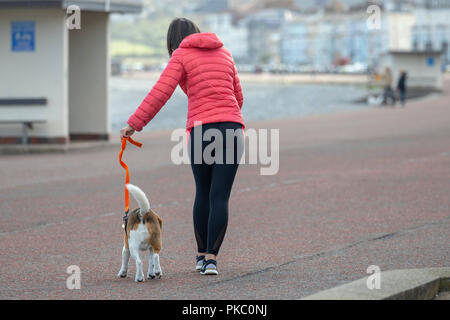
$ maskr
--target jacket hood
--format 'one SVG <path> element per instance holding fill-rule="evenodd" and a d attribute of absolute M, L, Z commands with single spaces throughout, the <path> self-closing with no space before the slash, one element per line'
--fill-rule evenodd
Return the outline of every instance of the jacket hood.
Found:
<path fill-rule="evenodd" d="M 180 47 L 185 48 L 195 48 L 210 49 L 214 49 L 219 48 L 223 46 L 222 42 L 215 33 L 196 33 L 188 36 L 181 41 Z"/>

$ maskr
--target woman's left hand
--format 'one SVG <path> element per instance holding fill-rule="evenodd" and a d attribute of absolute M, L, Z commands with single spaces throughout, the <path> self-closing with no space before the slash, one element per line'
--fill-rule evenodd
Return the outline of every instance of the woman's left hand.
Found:
<path fill-rule="evenodd" d="M 126 138 L 130 137 L 135 133 L 135 129 L 128 125 L 127 126 L 120 130 L 120 137 L 121 141 L 124 137 Z"/>

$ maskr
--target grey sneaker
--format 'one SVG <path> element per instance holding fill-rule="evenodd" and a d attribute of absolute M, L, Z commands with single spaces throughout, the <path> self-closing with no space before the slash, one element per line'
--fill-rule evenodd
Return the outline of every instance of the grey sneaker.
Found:
<path fill-rule="evenodd" d="M 211 259 L 209 260 L 204 261 L 203 265 L 201 269 L 200 274 L 205 275 L 218 275 L 217 264 L 216 260 Z"/>
<path fill-rule="evenodd" d="M 205 260 L 205 256 L 203 255 L 201 256 L 196 256 L 196 271 L 200 271 L 202 267 Z"/>

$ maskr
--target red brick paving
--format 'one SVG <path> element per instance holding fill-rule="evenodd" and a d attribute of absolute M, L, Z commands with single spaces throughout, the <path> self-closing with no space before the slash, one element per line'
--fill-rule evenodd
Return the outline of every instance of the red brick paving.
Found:
<path fill-rule="evenodd" d="M 285 299 L 298 298 L 365 276 L 367 267 L 376 263 L 382 271 L 403 268 L 444 267 L 450 264 L 450 99 L 448 95 L 411 102 L 406 109 L 377 108 L 293 119 L 258 122 L 246 127 L 280 128 L 280 172 L 273 176 L 261 176 L 257 165 L 245 165 L 240 168 L 232 195 L 228 231 L 219 258 L 220 276 L 204 278 L 192 270 L 195 251 L 191 211 L 194 193 L 193 180 L 189 165 L 175 166 L 170 162 L 170 132 L 138 133 L 135 138 L 145 143 L 142 150 L 129 146 L 124 157 L 131 169 L 131 181 L 146 191 L 152 205 L 164 220 L 164 237 L 161 261 L 164 274 L 162 279 L 136 284 L 134 280 L 134 263 L 130 261 L 129 278 L 116 279 L 121 259 L 121 222 L 124 174 L 117 160 L 119 146 L 57 154 L 2 156 L 0 160 L 0 299 L 234 299 Z M 66 267 L 78 264 L 82 271 L 82 290 L 66 290 Z"/>

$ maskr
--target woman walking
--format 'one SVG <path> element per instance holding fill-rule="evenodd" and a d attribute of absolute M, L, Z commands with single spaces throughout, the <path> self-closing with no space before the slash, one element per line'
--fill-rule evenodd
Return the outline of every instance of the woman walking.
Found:
<path fill-rule="evenodd" d="M 196 193 L 193 211 L 194 231 L 197 244 L 196 269 L 202 274 L 218 275 L 217 256 L 226 232 L 228 220 L 228 202 L 242 151 L 243 131 L 244 123 L 241 111 L 243 100 L 242 90 L 236 68 L 231 54 L 223 45 L 220 39 L 213 33 L 201 33 L 196 24 L 186 18 L 177 18 L 171 22 L 167 35 L 167 47 L 170 58 L 167 66 L 150 92 L 127 122 L 127 126 L 120 131 L 122 137 L 129 137 L 136 131 L 140 131 L 166 103 L 179 84 L 188 97 L 187 129 L 189 136 L 189 145 L 191 166 L 196 186 Z M 203 138 L 209 128 L 222 135 L 222 149 L 212 153 L 214 162 L 203 160 L 204 149 L 218 137 Z M 231 162 L 226 159 L 226 153 L 234 155 Z M 229 131 L 233 136 L 231 143 L 226 137 Z M 201 152 L 199 161 L 197 156 Z"/>

